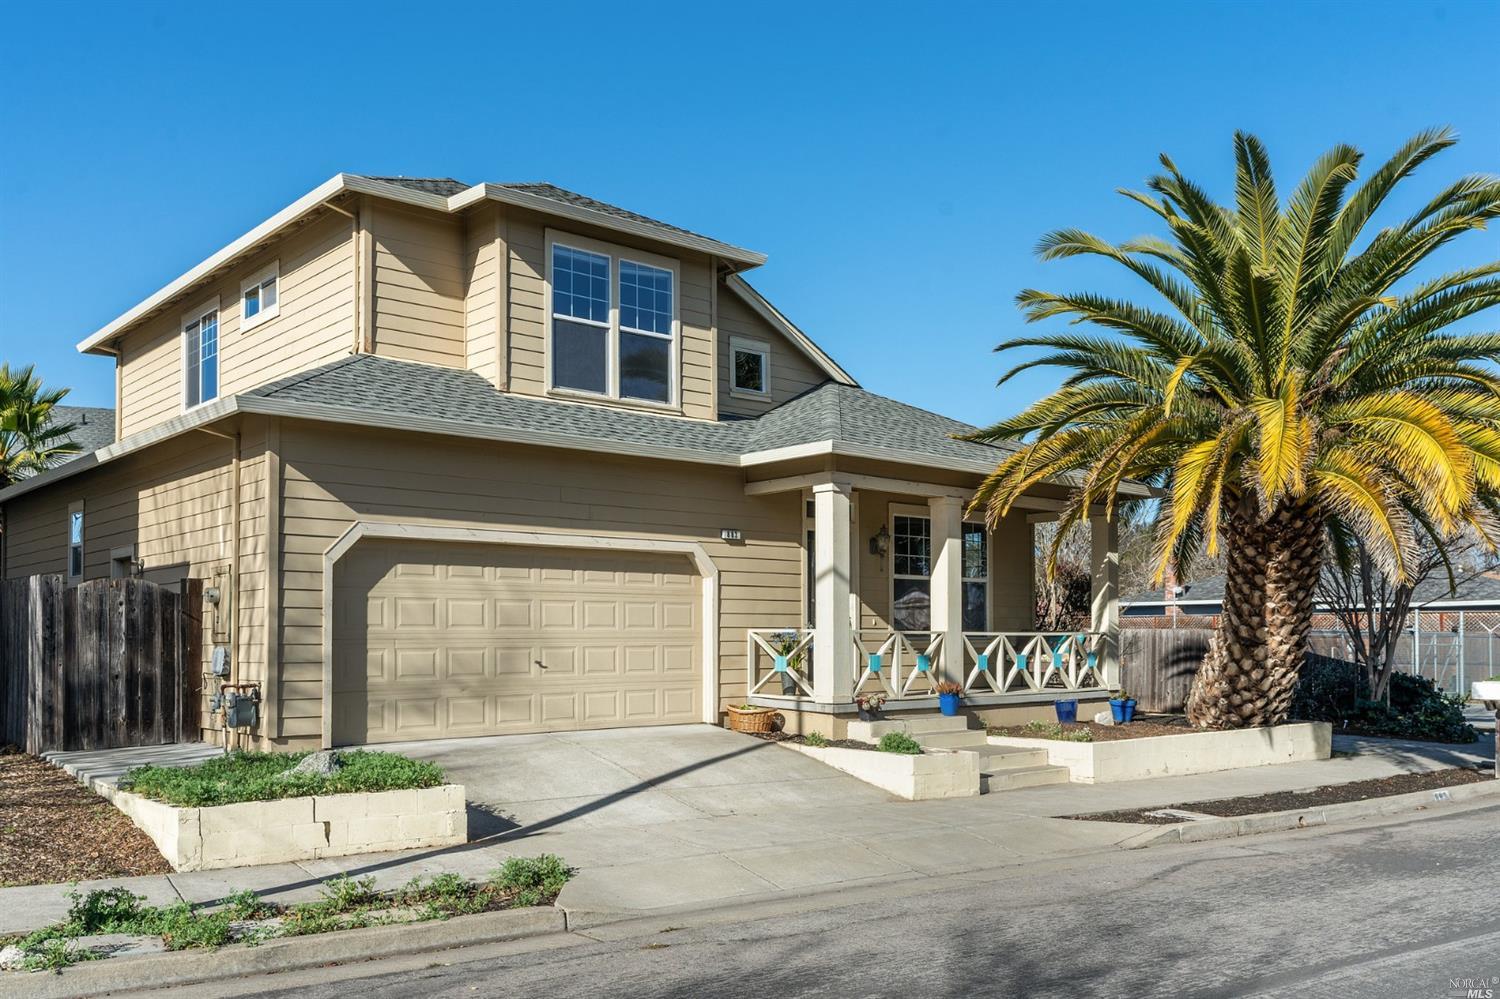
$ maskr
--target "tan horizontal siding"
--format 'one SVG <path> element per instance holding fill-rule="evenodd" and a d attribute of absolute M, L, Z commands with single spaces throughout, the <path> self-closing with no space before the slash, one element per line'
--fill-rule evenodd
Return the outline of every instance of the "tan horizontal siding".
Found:
<path fill-rule="evenodd" d="M 463 220 L 379 202 L 367 213 L 374 242 L 374 299 L 372 323 L 375 353 L 395 358 L 458 367 L 466 364 L 467 332 L 465 326 L 465 241 Z"/>
<path fill-rule="evenodd" d="M 719 314 L 718 408 L 721 415 L 756 416 L 828 380 L 828 376 L 780 331 L 751 309 L 738 294 L 721 282 L 718 292 Z M 733 354 L 730 346 L 733 336 L 764 343 L 768 347 L 769 395 L 763 399 L 731 395 Z"/>
<path fill-rule="evenodd" d="M 143 562 L 147 578 L 166 583 L 182 576 L 211 580 L 215 568 L 232 564 L 233 510 L 231 442 L 203 434 L 187 434 L 38 490 L 5 504 L 7 532 L 4 572 L 7 578 L 66 571 L 68 510 L 72 503 L 83 500 L 85 578 L 109 577 L 112 550 L 134 546 L 135 557 Z M 241 427 L 239 579 L 230 596 L 235 623 L 235 644 L 240 680 L 263 682 L 265 676 L 266 578 L 268 539 L 265 532 L 264 423 L 248 418 Z M 211 617 L 205 607 L 203 645 L 206 657 L 212 649 Z M 200 707 L 200 729 L 209 729 L 206 700 Z"/>
<path fill-rule="evenodd" d="M 679 266 L 678 306 L 681 331 L 679 381 L 683 415 L 707 419 L 716 418 L 711 301 L 712 262 L 707 256 L 559 220 L 520 210 L 508 210 L 506 221 L 509 283 L 509 361 L 512 390 L 533 395 L 545 395 L 547 383 L 545 367 L 546 310 L 545 293 L 545 232 L 549 225 L 559 232 L 567 232 L 676 259 Z"/>
<path fill-rule="evenodd" d="M 798 623 L 801 595 L 798 497 L 746 497 L 737 471 L 622 458 L 577 455 L 522 446 L 486 445 L 415 434 L 396 435 L 288 422 L 283 426 L 280 451 L 284 469 L 282 583 L 282 704 L 287 736 L 315 737 L 321 715 L 323 553 L 356 520 L 397 520 L 439 525 L 461 523 L 503 528 L 541 528 L 589 534 L 696 541 L 704 545 L 721 572 L 720 695 L 724 704 L 744 699 L 744 628 L 761 623 Z M 718 540 L 723 526 L 739 526 L 747 540 L 731 545 Z"/>
<path fill-rule="evenodd" d="M 354 311 L 352 222 L 340 214 L 329 212 L 286 235 L 273 240 L 253 256 L 188 290 L 120 341 L 120 421 L 122 435 L 141 431 L 182 413 L 183 363 L 181 327 L 183 313 L 219 296 L 219 395 L 233 394 L 345 356 L 353 344 Z M 245 329 L 241 320 L 241 283 L 275 261 L 278 266 L 278 315 Z"/>
<path fill-rule="evenodd" d="M 501 384 L 498 345 L 500 283 L 502 278 L 497 242 L 499 234 L 499 212 L 494 205 L 485 205 L 467 218 L 465 245 L 465 320 L 467 367 L 497 386 Z"/>

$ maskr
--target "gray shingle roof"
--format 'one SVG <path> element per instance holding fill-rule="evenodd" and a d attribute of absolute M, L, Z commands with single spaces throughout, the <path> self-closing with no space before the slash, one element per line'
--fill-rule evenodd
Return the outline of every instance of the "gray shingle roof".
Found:
<path fill-rule="evenodd" d="M 712 422 L 618 408 L 560 401 L 502 392 L 472 371 L 419 364 L 371 355 L 357 355 L 250 390 L 248 396 L 354 409 L 391 418 L 412 417 L 461 422 L 482 429 L 565 435 L 589 440 L 709 453 L 729 458 L 758 451 L 826 440 L 896 450 L 957 464 L 993 463 L 1005 453 L 1000 448 L 951 440 L 947 435 L 973 430 L 968 425 L 850 386 L 827 381 L 757 418 Z"/>
<path fill-rule="evenodd" d="M 375 180 L 445 197 L 448 197 L 466 190 L 471 186 L 453 178 L 416 178 L 400 176 L 367 176 L 371 180 Z"/>
<path fill-rule="evenodd" d="M 658 227 L 685 235 L 706 239 L 710 237 L 604 202 L 559 187 L 549 183 L 540 182 L 536 183 L 503 183 L 496 186 L 533 195 L 557 202 L 587 209 L 631 221 Z"/>
<path fill-rule="evenodd" d="M 115 442 L 115 410 L 107 407 L 79 407 L 58 405 L 52 408 L 52 421 L 61 424 L 71 423 L 76 426 L 71 438 L 81 447 L 78 457 Z"/>

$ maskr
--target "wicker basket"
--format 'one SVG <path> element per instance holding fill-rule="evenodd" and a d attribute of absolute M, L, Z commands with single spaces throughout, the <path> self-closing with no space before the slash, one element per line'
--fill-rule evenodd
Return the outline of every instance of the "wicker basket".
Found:
<path fill-rule="evenodd" d="M 754 707 L 746 708 L 731 706 L 727 709 L 730 730 L 746 733 L 768 733 L 775 730 L 775 724 L 778 714 L 774 708 Z"/>

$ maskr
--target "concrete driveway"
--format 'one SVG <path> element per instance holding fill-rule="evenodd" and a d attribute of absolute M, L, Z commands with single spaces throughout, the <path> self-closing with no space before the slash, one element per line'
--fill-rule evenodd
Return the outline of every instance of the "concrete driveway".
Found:
<path fill-rule="evenodd" d="M 504 834 L 529 835 L 547 831 L 628 827 L 795 810 L 807 807 L 832 808 L 896 800 L 889 794 L 801 755 L 784 750 L 762 740 L 707 725 L 692 725 L 414 742 L 391 747 L 408 756 L 440 764 L 451 780 L 464 785 L 470 804 L 470 839 L 477 840 Z"/>

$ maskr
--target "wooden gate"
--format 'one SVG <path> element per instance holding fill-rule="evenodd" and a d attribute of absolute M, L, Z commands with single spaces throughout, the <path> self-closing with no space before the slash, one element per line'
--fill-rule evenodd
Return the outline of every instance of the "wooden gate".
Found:
<path fill-rule="evenodd" d="M 197 701 L 201 669 L 201 580 L 183 579 L 179 590 L 136 579 L 96 579 L 70 587 L 56 574 L 0 582 L 0 743 L 12 743 L 30 753 L 165 744 L 198 737 Z"/>

